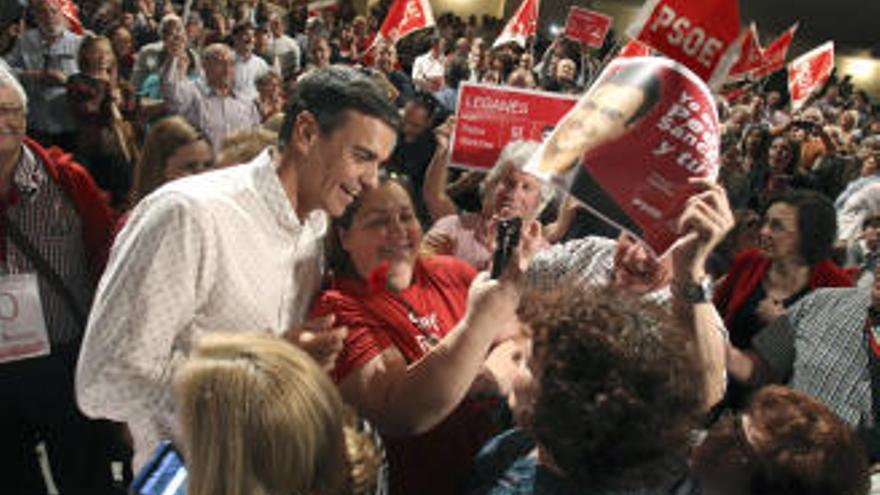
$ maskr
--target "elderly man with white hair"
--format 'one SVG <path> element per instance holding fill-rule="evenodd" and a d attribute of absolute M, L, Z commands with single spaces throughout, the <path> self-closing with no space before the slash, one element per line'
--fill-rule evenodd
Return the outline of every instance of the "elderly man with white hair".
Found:
<path fill-rule="evenodd" d="M 57 148 L 46 149 L 26 136 L 27 96 L 19 82 L 7 71 L 0 69 L 0 244 L 0 405 L 0 460 L 4 473 L 4 493 L 46 493 L 35 449 L 37 441 L 44 440 L 54 481 L 61 493 L 111 493 L 110 465 L 105 454 L 102 430 L 107 427 L 85 418 L 75 405 L 73 382 L 76 361 L 95 287 L 106 259 L 112 225 L 111 213 L 99 189 L 83 167 L 71 161 L 70 156 Z"/>
<path fill-rule="evenodd" d="M 206 48 L 203 55 L 205 67 L 205 83 L 189 80 L 186 76 L 185 64 L 188 59 L 183 47 L 178 47 L 173 55 L 165 64 L 161 73 L 161 85 L 163 97 L 169 109 L 175 113 L 179 113 L 193 125 L 207 135 L 216 153 L 227 135 L 236 130 L 253 128 L 260 125 L 261 119 L 258 109 L 252 100 L 234 90 L 235 70 L 235 55 L 231 48 L 225 44 L 215 43 Z"/>

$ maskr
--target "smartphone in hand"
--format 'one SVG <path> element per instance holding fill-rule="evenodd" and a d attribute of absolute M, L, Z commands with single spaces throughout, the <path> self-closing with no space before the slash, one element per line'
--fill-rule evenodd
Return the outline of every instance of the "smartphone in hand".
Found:
<path fill-rule="evenodd" d="M 496 247 L 493 256 L 491 271 L 491 278 L 498 279 L 503 271 L 519 242 L 522 228 L 522 219 L 518 217 L 514 217 L 509 219 L 499 220 L 497 227 Z"/>

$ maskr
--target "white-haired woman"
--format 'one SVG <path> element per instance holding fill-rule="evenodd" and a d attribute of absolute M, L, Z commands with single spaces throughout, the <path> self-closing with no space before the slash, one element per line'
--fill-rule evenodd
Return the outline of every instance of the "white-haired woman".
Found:
<path fill-rule="evenodd" d="M 460 211 L 446 192 L 446 171 L 447 153 L 446 136 L 442 129 L 438 134 L 438 151 L 428 168 L 423 190 L 424 200 L 430 214 L 436 221 L 424 238 L 423 249 L 429 253 L 456 256 L 482 271 L 489 266 L 495 245 L 495 227 L 498 220 L 520 216 L 526 222 L 533 222 L 554 196 L 551 185 L 543 184 L 535 177 L 522 170 L 540 144 L 532 141 L 513 141 L 505 146 L 495 164 L 480 184 L 482 207 L 480 212 Z M 570 215 L 563 214 L 561 220 L 554 225 L 553 232 L 566 231 Z M 545 245 L 558 239 L 556 235 L 545 229 Z"/>

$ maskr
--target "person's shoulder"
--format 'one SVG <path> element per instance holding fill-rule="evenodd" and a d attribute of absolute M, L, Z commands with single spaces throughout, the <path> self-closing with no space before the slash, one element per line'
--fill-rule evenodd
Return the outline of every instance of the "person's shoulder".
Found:
<path fill-rule="evenodd" d="M 157 55 L 164 50 L 164 43 L 161 41 L 155 41 L 142 46 L 136 53 L 137 56 L 146 55 Z"/>
<path fill-rule="evenodd" d="M 537 471 L 537 464 L 534 458 L 530 458 L 529 454 L 535 446 L 534 440 L 521 429 L 512 429 L 498 435 L 487 442 L 476 456 L 472 475 L 469 481 L 466 493 L 470 495 L 516 495 L 533 493 L 532 489 Z"/>
<path fill-rule="evenodd" d="M 840 301 L 848 300 L 852 298 L 858 297 L 863 294 L 863 289 L 856 287 L 824 287 L 813 290 L 802 299 L 804 305 L 832 305 L 837 306 Z"/>
<path fill-rule="evenodd" d="M 463 277 L 471 279 L 476 275 L 476 270 L 468 263 L 454 256 L 440 255 L 421 256 L 420 261 L 425 269 L 433 274 L 439 274 L 445 276 Z"/>

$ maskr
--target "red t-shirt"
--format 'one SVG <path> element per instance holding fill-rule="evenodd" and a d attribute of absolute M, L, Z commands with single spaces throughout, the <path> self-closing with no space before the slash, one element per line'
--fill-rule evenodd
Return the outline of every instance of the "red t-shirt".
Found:
<path fill-rule="evenodd" d="M 408 364 L 415 362 L 429 350 L 433 339 L 440 339 L 451 331 L 465 313 L 468 289 L 477 272 L 469 265 L 451 256 L 421 257 L 416 263 L 411 286 L 395 295 L 384 289 L 373 289 L 365 280 L 348 278 L 335 280 L 333 288 L 322 293 L 312 307 L 312 317 L 335 313 L 337 325 L 346 325 L 349 333 L 332 375 L 338 383 L 394 344 Z M 465 399 L 442 423 L 423 435 L 404 438 L 383 437 L 387 443 L 392 494 L 442 494 L 457 493 L 463 480 L 468 476 L 474 456 L 478 450 L 497 430 L 496 411 L 498 401 Z"/>

